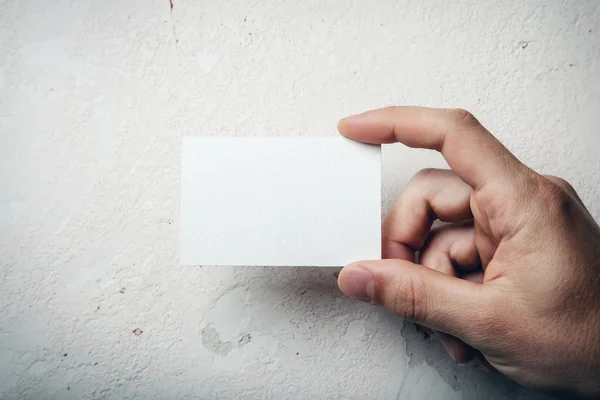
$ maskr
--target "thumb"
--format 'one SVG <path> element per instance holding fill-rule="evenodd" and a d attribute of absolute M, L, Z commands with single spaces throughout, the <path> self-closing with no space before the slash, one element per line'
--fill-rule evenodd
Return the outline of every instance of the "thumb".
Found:
<path fill-rule="evenodd" d="M 411 321 L 455 336 L 476 347 L 484 342 L 490 329 L 497 324 L 491 305 L 490 287 L 450 276 L 435 270 L 403 260 L 388 259 L 373 261 L 362 261 L 348 265 L 339 273 L 338 282 L 340 289 L 345 295 L 370 301 L 375 304 L 381 304 L 391 311 Z"/>

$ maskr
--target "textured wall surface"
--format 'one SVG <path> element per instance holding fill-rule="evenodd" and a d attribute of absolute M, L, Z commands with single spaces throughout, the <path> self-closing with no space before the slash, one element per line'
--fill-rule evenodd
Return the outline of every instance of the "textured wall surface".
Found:
<path fill-rule="evenodd" d="M 484 372 L 475 364 L 456 366 L 433 339 L 382 310 L 344 298 L 336 288 L 335 269 L 291 268 L 181 268 L 178 259 L 180 148 L 183 135 L 333 135 L 338 117 L 391 103 L 462 107 L 471 110 L 518 156 L 533 167 L 571 180 L 596 218 L 600 218 L 600 1 L 338 1 L 219 2 L 186 0 L 78 1 L 4 0 L 0 11 L 0 399 L 118 399 L 125 398 L 280 399 L 287 398 L 374 399 L 402 398 L 493 399 L 527 398 L 539 395 Z M 437 154 L 397 146 L 384 148 L 383 205 L 386 211 L 415 171 L 424 167 L 445 165 Z"/>

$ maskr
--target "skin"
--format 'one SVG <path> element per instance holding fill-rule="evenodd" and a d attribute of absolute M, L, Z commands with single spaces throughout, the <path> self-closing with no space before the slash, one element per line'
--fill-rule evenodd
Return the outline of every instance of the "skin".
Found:
<path fill-rule="evenodd" d="M 428 169 L 416 175 L 392 208 L 383 225 L 383 259 L 362 261 L 346 266 L 339 275 L 338 284 L 344 294 L 380 305 L 409 320 L 435 330 L 451 357 L 461 363 L 477 356 L 489 367 L 524 385 L 551 392 L 588 397 L 600 397 L 600 229 L 570 184 L 559 178 L 540 175 L 523 164 L 469 113 L 463 110 L 436 109 L 415 107 L 389 107 L 345 118 L 337 125 L 341 134 L 351 139 L 372 144 L 400 142 L 410 147 L 441 151 L 451 170 Z M 434 231 L 430 228 L 436 219 L 450 223 Z"/>

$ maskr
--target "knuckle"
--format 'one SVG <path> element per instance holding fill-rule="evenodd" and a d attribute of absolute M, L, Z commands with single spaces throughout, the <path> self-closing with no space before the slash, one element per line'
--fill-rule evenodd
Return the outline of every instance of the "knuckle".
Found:
<path fill-rule="evenodd" d="M 407 186 L 405 190 L 409 193 L 420 198 L 427 198 L 437 191 L 438 187 L 435 183 L 439 174 L 441 170 L 433 168 L 426 168 L 417 172 L 413 177 Z"/>
<path fill-rule="evenodd" d="M 431 168 L 424 168 L 419 171 L 414 175 L 413 180 L 421 180 L 426 179 L 431 176 L 435 174 L 436 170 L 437 169 Z"/>
<path fill-rule="evenodd" d="M 576 193 L 576 192 L 572 185 L 566 180 L 560 177 L 549 175 L 545 177 L 560 188 L 568 192 L 572 193 Z"/>
<path fill-rule="evenodd" d="M 470 112 L 464 109 L 460 108 L 453 109 L 447 109 L 446 112 L 450 117 L 452 121 L 458 125 L 478 125 L 479 123 L 475 116 Z"/>
<path fill-rule="evenodd" d="M 416 209 L 411 211 L 414 212 L 421 213 L 425 211 L 422 206 L 421 198 L 427 197 L 430 187 L 428 183 L 435 170 L 429 168 L 418 171 L 412 178 L 401 194 L 401 198 L 404 204 L 408 204 L 409 203 L 415 205 Z"/>
<path fill-rule="evenodd" d="M 425 178 L 433 174 L 435 170 L 434 168 L 425 168 L 420 170 L 415 174 L 414 179 L 420 179 Z"/>
<path fill-rule="evenodd" d="M 424 322 L 424 317 L 427 313 L 426 307 L 428 295 L 423 281 L 414 276 L 407 275 L 401 276 L 397 276 L 391 284 L 387 297 L 384 301 L 386 306 L 393 312 L 411 321 Z"/>
<path fill-rule="evenodd" d="M 545 182 L 539 182 L 539 192 L 541 195 L 543 200 L 546 204 L 547 212 L 551 215 L 559 217 L 570 217 L 573 212 L 574 203 L 573 199 L 566 189 L 560 185 L 546 179 Z"/>

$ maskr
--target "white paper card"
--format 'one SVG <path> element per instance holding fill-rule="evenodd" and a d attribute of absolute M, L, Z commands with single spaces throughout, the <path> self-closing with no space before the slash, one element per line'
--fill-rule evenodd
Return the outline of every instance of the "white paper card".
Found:
<path fill-rule="evenodd" d="M 340 137 L 279 138 L 271 137 L 187 137 L 183 139 L 181 192 L 181 227 L 180 248 L 182 265 L 341 266 L 357 260 L 381 258 L 381 151 L 379 146 L 365 145 Z"/>

